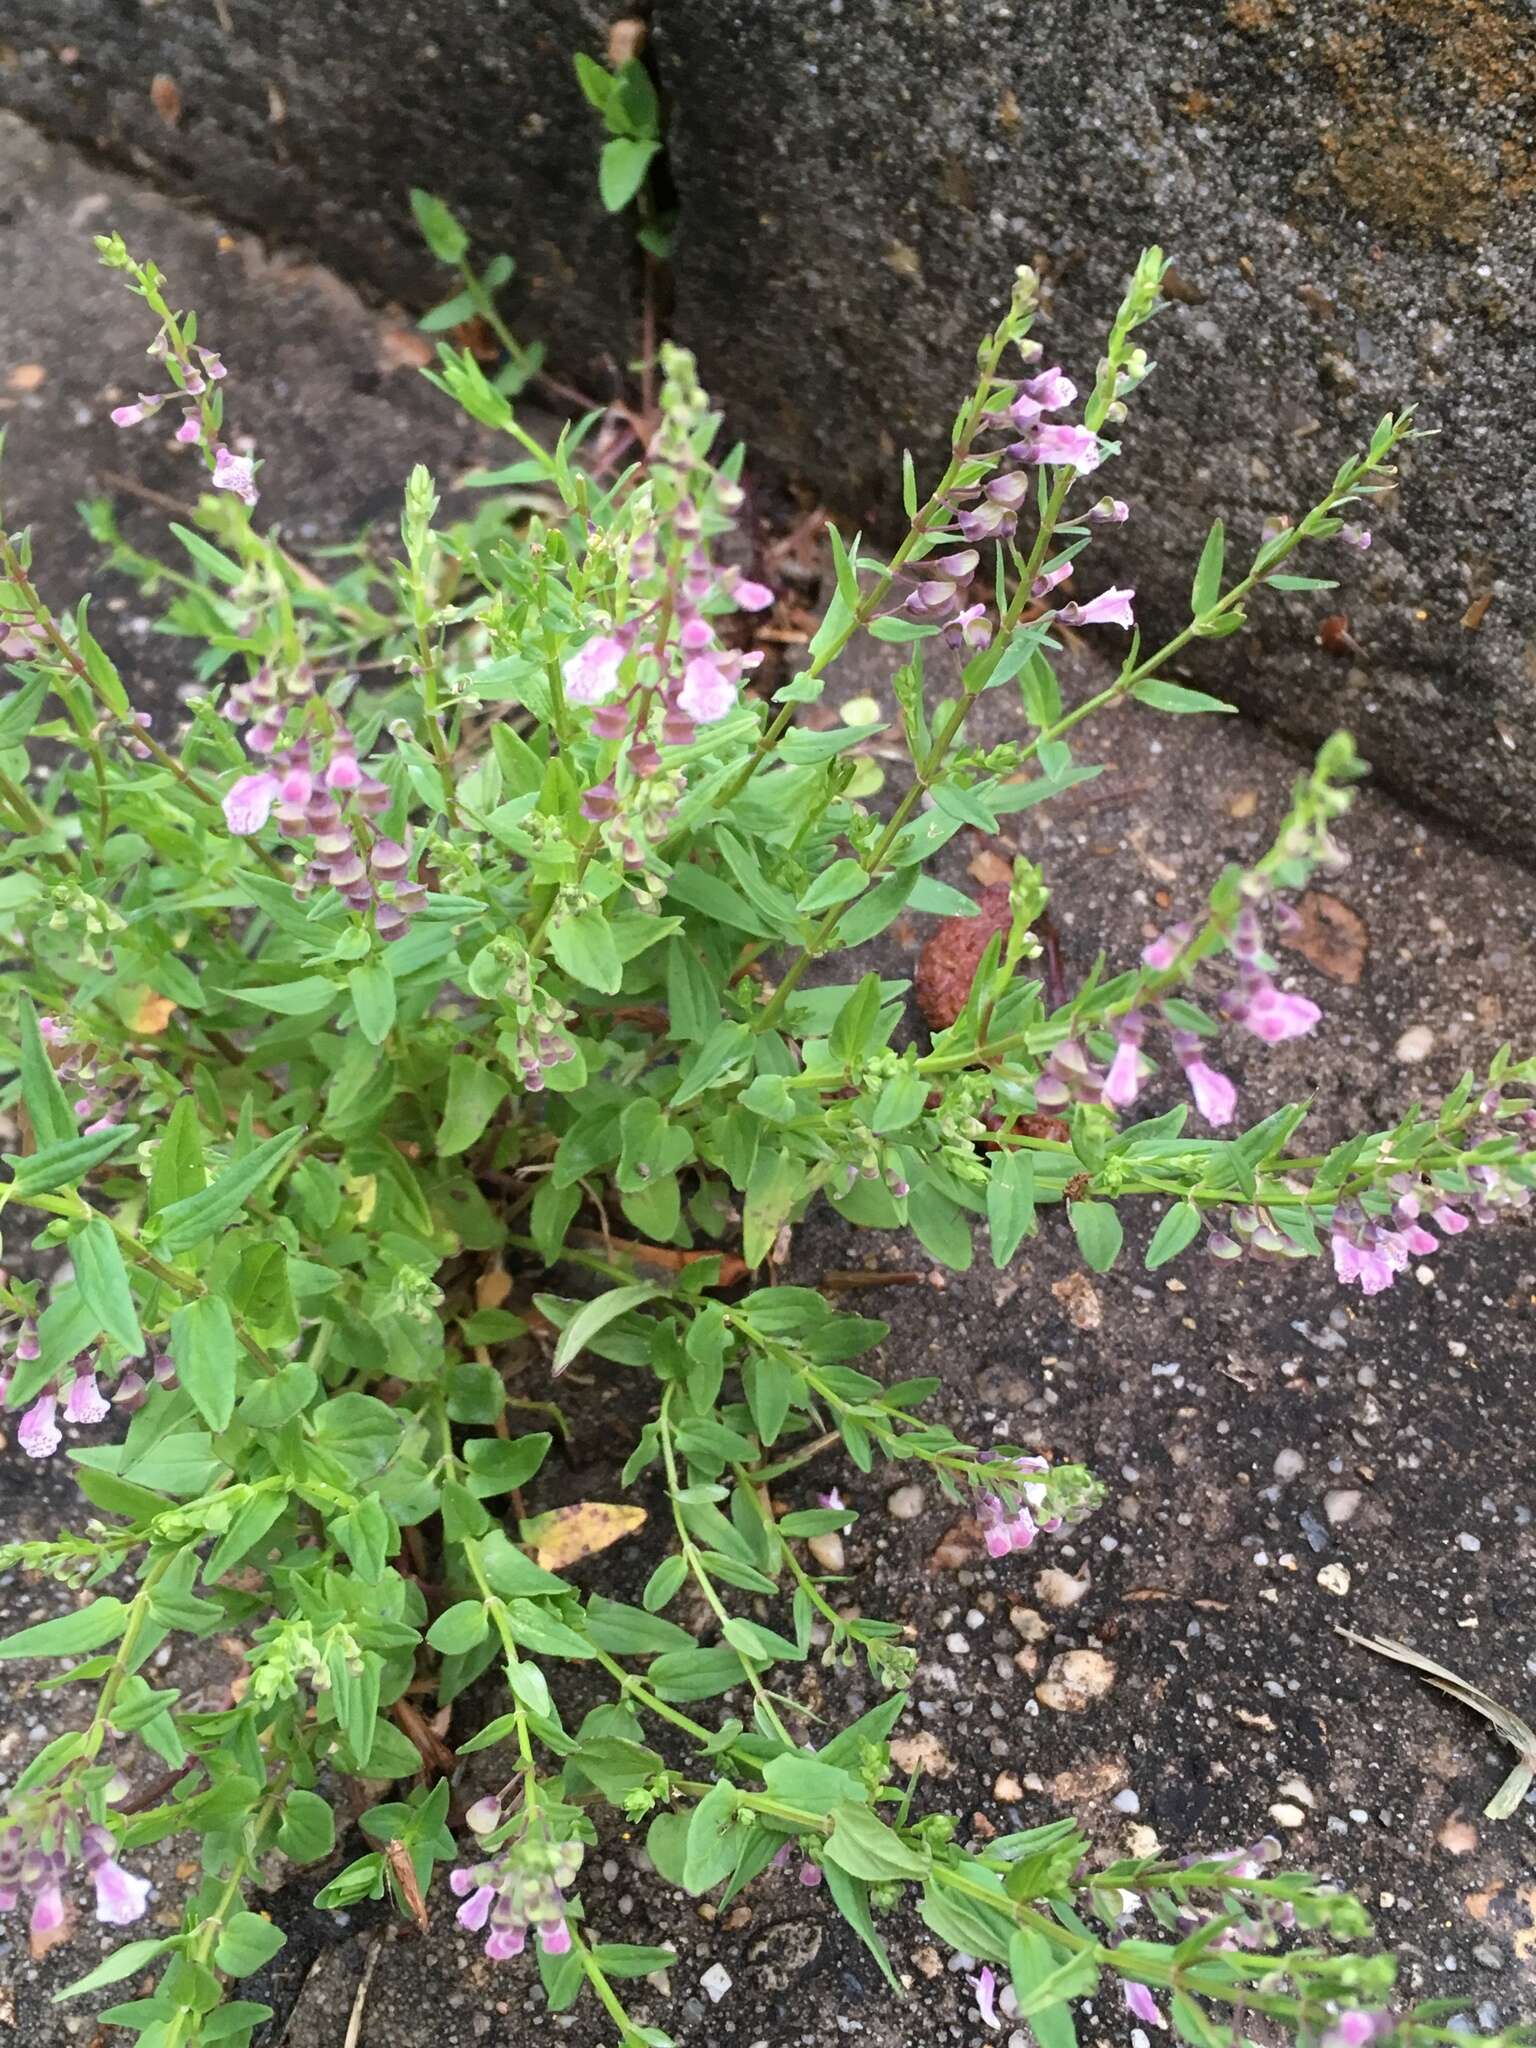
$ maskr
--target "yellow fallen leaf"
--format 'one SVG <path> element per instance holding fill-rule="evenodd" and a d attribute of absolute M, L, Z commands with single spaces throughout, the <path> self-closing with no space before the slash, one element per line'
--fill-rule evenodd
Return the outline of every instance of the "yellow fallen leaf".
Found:
<path fill-rule="evenodd" d="M 641 1529 L 647 1518 L 643 1508 L 596 1502 L 578 1502 L 542 1515 L 524 1525 L 523 1534 L 536 1545 L 535 1562 L 545 1570 L 558 1571 L 599 1552 Z"/>
<path fill-rule="evenodd" d="M 164 1033 L 176 1007 L 175 1002 L 158 994 L 152 989 L 146 988 L 142 992 L 129 1020 L 129 1027 L 136 1035 L 153 1036 Z"/>

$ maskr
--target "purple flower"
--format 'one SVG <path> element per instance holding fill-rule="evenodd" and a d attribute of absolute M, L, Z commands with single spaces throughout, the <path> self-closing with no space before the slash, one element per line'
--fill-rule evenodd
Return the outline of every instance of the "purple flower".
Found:
<path fill-rule="evenodd" d="M 1194 927 L 1190 923 L 1182 922 L 1171 927 L 1143 949 L 1141 958 L 1144 965 L 1156 971 L 1165 971 L 1175 963 L 1193 937 Z"/>
<path fill-rule="evenodd" d="M 260 831 L 267 821 L 281 788 L 281 779 L 270 771 L 240 777 L 223 797 L 223 810 L 229 830 L 237 836 L 247 836 Z"/>
<path fill-rule="evenodd" d="M 1164 2028 L 1167 2023 L 1147 1985 L 1127 1979 L 1122 1979 L 1121 1986 L 1127 2007 L 1132 2016 L 1143 2024 Z"/>
<path fill-rule="evenodd" d="M 1358 525 L 1346 523 L 1342 528 L 1340 537 L 1345 544 L 1363 552 L 1369 549 L 1372 543 L 1372 535 L 1370 529 Z"/>
<path fill-rule="evenodd" d="M 993 628 L 983 604 L 977 603 L 960 612 L 944 629 L 944 638 L 949 645 L 983 652 L 990 644 L 993 636 Z"/>
<path fill-rule="evenodd" d="M 1071 603 L 1060 609 L 1055 616 L 1064 624 L 1072 626 L 1099 624 L 1113 624 L 1127 629 L 1134 625 L 1132 606 L 1134 589 L 1111 588 L 1085 604 Z"/>
<path fill-rule="evenodd" d="M 188 445 L 201 442 L 203 431 L 201 420 L 197 413 L 188 414 L 176 431 L 175 438 L 178 443 Z"/>
<path fill-rule="evenodd" d="M 29 1931 L 34 1938 L 53 1933 L 62 1926 L 65 1916 L 65 1905 L 61 1889 L 55 1881 L 45 1884 L 36 1894 L 29 1922 Z"/>
<path fill-rule="evenodd" d="M 612 695 L 619 683 L 619 667 L 628 650 L 625 640 L 612 635 L 599 635 L 585 642 L 566 662 L 563 670 L 567 694 L 571 701 L 582 704 L 597 704 Z"/>
<path fill-rule="evenodd" d="M 140 394 L 137 403 L 117 407 L 110 412 L 111 422 L 120 428 L 126 428 L 137 424 L 156 413 L 166 402 L 170 394 Z"/>
<path fill-rule="evenodd" d="M 254 507 L 258 501 L 254 465 L 251 458 L 238 456 L 221 444 L 214 449 L 215 463 L 211 480 L 214 489 L 228 491 L 238 496 L 249 507 Z"/>
<path fill-rule="evenodd" d="M 1436 1205 L 1432 1213 L 1432 1219 L 1440 1230 L 1448 1236 L 1459 1235 L 1469 1227 L 1469 1219 L 1446 1202 L 1442 1201 Z"/>
<path fill-rule="evenodd" d="M 22 1419 L 17 1432 L 17 1438 L 23 1450 L 31 1457 L 39 1459 L 51 1456 L 60 1447 L 61 1435 L 55 1420 L 57 1402 L 54 1393 L 50 1391 L 39 1395 Z"/>
<path fill-rule="evenodd" d="M 1025 394 L 1041 409 L 1047 411 L 1060 410 L 1072 405 L 1077 395 L 1077 388 L 1059 367 L 1053 367 L 1024 382 L 1022 388 Z"/>
<path fill-rule="evenodd" d="M 495 1930 L 487 1940 L 485 1951 L 487 1958 L 494 1961 L 510 1959 L 520 1954 L 525 1946 L 527 1932 L 523 1926 Z"/>
<path fill-rule="evenodd" d="M 477 1887 L 458 1909 L 455 1916 L 459 1925 L 472 1932 L 478 1932 L 485 1927 L 496 1895 L 489 1883 Z"/>
<path fill-rule="evenodd" d="M 1363 2048 L 1393 2031 L 1394 2023 L 1390 2014 L 1383 2012 L 1370 2012 L 1355 2008 L 1342 2011 L 1322 2037 L 1320 2048 Z"/>
<path fill-rule="evenodd" d="M 500 1802 L 493 1796 L 486 1796 L 472 1804 L 465 1814 L 466 1822 L 473 1832 L 481 1835 L 490 1833 L 499 1825 L 502 1813 Z"/>
<path fill-rule="evenodd" d="M 1022 1503 L 1011 1513 L 997 1495 L 983 1495 L 978 1503 L 977 1518 L 981 1525 L 988 1554 L 994 1559 L 1000 1559 L 1014 1552 L 1027 1550 L 1036 1538 L 1039 1528 L 1027 1505 Z"/>
<path fill-rule="evenodd" d="M 1100 526 L 1124 523 L 1128 519 L 1129 509 L 1127 503 L 1106 495 L 1095 503 L 1084 516 L 1085 522 L 1091 526 Z"/>
<path fill-rule="evenodd" d="M 126 1870 L 112 1857 L 94 1866 L 91 1873 L 96 1892 L 96 1918 L 105 1925 L 126 1926 L 142 1918 L 147 1909 L 150 1887 L 148 1880 Z"/>
<path fill-rule="evenodd" d="M 775 601 L 774 593 L 768 586 L 750 579 L 742 578 L 731 587 L 730 594 L 732 601 L 738 609 L 753 612 L 765 610 L 771 607 Z"/>
<path fill-rule="evenodd" d="M 996 2008 L 996 1976 L 991 1966 L 984 1966 L 978 1976 L 967 1979 L 975 1992 L 979 2015 L 984 2025 L 991 2030 L 998 2030 L 1000 2023 Z"/>

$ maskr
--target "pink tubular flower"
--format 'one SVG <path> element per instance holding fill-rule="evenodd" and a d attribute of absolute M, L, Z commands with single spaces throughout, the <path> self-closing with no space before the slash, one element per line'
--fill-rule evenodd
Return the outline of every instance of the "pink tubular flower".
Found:
<path fill-rule="evenodd" d="M 1342 528 L 1340 537 L 1344 543 L 1362 552 L 1368 550 L 1372 543 L 1371 531 L 1367 528 L 1353 524 L 1345 524 Z"/>
<path fill-rule="evenodd" d="M 228 491 L 238 496 L 249 507 L 254 507 L 259 500 L 252 458 L 238 456 L 221 444 L 215 448 L 215 464 L 211 480 L 214 489 Z"/>
<path fill-rule="evenodd" d="M 1147 1985 L 1127 1979 L 1122 1979 L 1121 1986 L 1127 2007 L 1132 2016 L 1143 2024 L 1165 2029 L 1166 2021 Z"/>
<path fill-rule="evenodd" d="M 1046 424 L 1035 427 L 1024 442 L 1014 445 L 1021 460 L 1029 464 L 1068 467 L 1086 475 L 1097 468 L 1103 459 L 1103 451 L 1095 434 L 1085 427 L 1066 424 Z"/>
<path fill-rule="evenodd" d="M 1204 1058 L 1200 1038 L 1194 1033 L 1176 1030 L 1173 1034 L 1174 1049 L 1186 1076 L 1198 1111 L 1211 1124 L 1219 1127 L 1231 1122 L 1236 1110 L 1236 1089 L 1230 1079 L 1210 1066 Z"/>
<path fill-rule="evenodd" d="M 238 836 L 247 836 L 260 831 L 267 821 L 281 790 L 281 779 L 275 773 L 263 772 L 239 778 L 225 794 L 222 806 L 229 831 Z"/>
<path fill-rule="evenodd" d="M 141 394 L 136 403 L 115 407 L 110 414 L 111 422 L 120 428 L 127 428 L 137 424 L 156 413 L 166 402 L 169 394 Z"/>
<path fill-rule="evenodd" d="M 1104 1085 L 1102 1100 L 1114 1109 L 1127 1109 L 1135 1102 L 1140 1092 L 1141 1046 L 1145 1025 L 1139 1013 L 1131 1012 L 1121 1019 L 1116 1030 L 1117 1048 Z"/>
<path fill-rule="evenodd" d="M 88 1370 L 78 1371 L 69 1389 L 65 1407 L 65 1419 L 72 1423 L 87 1425 L 98 1423 L 106 1419 L 110 1412 L 110 1403 L 102 1396 L 94 1371 Z"/>
<path fill-rule="evenodd" d="M 526 1929 L 522 1926 L 495 1930 L 488 1938 L 485 1949 L 486 1958 L 494 1961 L 507 1960 L 521 1954 L 526 1942 Z"/>
<path fill-rule="evenodd" d="M 1141 958 L 1144 965 L 1156 971 L 1164 971 L 1175 963 L 1193 937 L 1194 926 L 1187 922 L 1181 922 L 1171 927 L 1143 949 Z"/>
<path fill-rule="evenodd" d="M 1370 2012 L 1353 2007 L 1340 2012 L 1323 2037 L 1319 2048 L 1367 2048 L 1369 2044 L 1392 2032 L 1394 2025 L 1391 2015 L 1385 2012 Z"/>
<path fill-rule="evenodd" d="M 24 1451 L 33 1458 L 41 1459 L 51 1456 L 60 1447 L 61 1435 L 55 1419 L 57 1404 L 55 1395 L 50 1391 L 40 1395 L 28 1410 L 18 1427 L 17 1439 Z"/>
<path fill-rule="evenodd" d="M 725 667 L 708 655 L 699 655 L 687 663 L 677 701 L 680 708 L 698 724 L 713 723 L 726 716 L 737 702 L 736 686 Z"/>
<path fill-rule="evenodd" d="M 598 635 L 584 643 L 564 664 L 564 677 L 567 694 L 571 701 L 582 704 L 597 704 L 612 695 L 619 683 L 619 667 L 628 650 L 625 641 L 613 635 Z"/>
<path fill-rule="evenodd" d="M 203 430 L 200 418 L 196 413 L 188 415 L 177 430 L 174 439 L 183 446 L 201 442 Z"/>
<path fill-rule="evenodd" d="M 91 1873 L 96 1892 L 96 1917 L 103 1925 L 126 1926 L 142 1918 L 147 1909 L 150 1887 L 148 1880 L 126 1870 L 112 1857 L 94 1866 Z"/>
<path fill-rule="evenodd" d="M 546 1955 L 562 1955 L 568 1953 L 572 1945 L 572 1939 L 567 1922 L 562 1918 L 552 1924 L 541 1924 L 538 1929 L 538 1937 L 541 1948 Z"/>
<path fill-rule="evenodd" d="M 457 1910 L 455 1917 L 459 1925 L 472 1932 L 478 1932 L 485 1927 L 496 1894 L 490 1885 L 480 1885 L 467 1897 Z"/>
<path fill-rule="evenodd" d="M 1111 588 L 1085 604 L 1069 603 L 1055 614 L 1063 624 L 1072 626 L 1111 624 L 1126 628 L 1134 626 L 1132 603 L 1135 594 L 1134 589 Z"/>
<path fill-rule="evenodd" d="M 978 1976 L 967 1979 L 975 1993 L 978 2011 L 983 2024 L 990 2030 L 998 2030 L 1000 2023 L 996 2008 L 996 1976 L 991 1966 L 984 1966 Z"/>
<path fill-rule="evenodd" d="M 750 579 L 742 578 L 731 587 L 730 595 L 733 603 L 740 610 L 756 612 L 770 608 L 775 602 L 774 592 L 767 586 Z"/>
<path fill-rule="evenodd" d="M 1129 517 L 1129 508 L 1127 504 L 1110 496 L 1106 496 L 1091 506 L 1085 515 L 1085 523 L 1095 527 L 1124 523 Z"/>
<path fill-rule="evenodd" d="M 1436 1205 L 1432 1213 L 1432 1219 L 1438 1228 L 1448 1236 L 1459 1235 L 1469 1227 L 1469 1218 L 1443 1201 Z"/>
<path fill-rule="evenodd" d="M 65 1914 L 65 1903 L 58 1883 L 48 1883 L 37 1893 L 30 1916 L 29 1931 L 34 1938 L 53 1933 L 63 1925 Z"/>

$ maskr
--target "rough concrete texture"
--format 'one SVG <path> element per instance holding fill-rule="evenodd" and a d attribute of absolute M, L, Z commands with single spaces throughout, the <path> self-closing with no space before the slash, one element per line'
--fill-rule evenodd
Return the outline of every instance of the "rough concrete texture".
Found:
<path fill-rule="evenodd" d="M 937 1774 L 918 1795 L 981 1830 L 1082 1813 L 1099 1853 L 1156 1839 L 1172 1854 L 1279 1831 L 1298 1860 L 1362 1891 L 1414 1994 L 1449 1994 L 1485 2028 L 1536 2011 L 1536 1803 L 1501 1824 L 1480 1817 L 1509 1760 L 1464 1710 L 1332 1635 L 1333 1621 L 1410 1640 L 1530 1718 L 1536 1650 L 1528 1598 L 1536 1505 L 1526 1434 L 1536 1268 L 1528 1226 L 1470 1235 L 1376 1301 L 1341 1294 L 1320 1268 L 1217 1268 L 1195 1257 L 1150 1276 L 1135 1263 L 1153 1219 L 1133 1218 L 1127 1263 L 1094 1280 L 1056 1216 L 1008 1272 L 940 1276 L 910 1239 L 858 1236 L 819 1211 L 796 1235 L 790 1272 L 802 1282 L 860 1267 L 906 1277 L 854 1297 L 893 1326 L 873 1370 L 942 1375 L 939 1410 L 976 1441 L 1002 1435 L 1092 1463 L 1111 1490 L 1105 1509 L 1066 1543 L 995 1565 L 950 1535 L 955 1512 L 903 1467 L 857 1477 L 828 1455 L 790 1489 L 795 1507 L 836 1482 L 862 1513 L 848 1543 L 849 1599 L 910 1624 L 923 1663 L 902 1734 Z M 206 305 L 232 369 L 232 418 L 261 435 L 268 505 L 304 538 L 338 538 L 370 513 L 389 518 L 414 455 L 449 475 L 484 452 L 419 378 L 378 368 L 381 323 L 320 272 L 268 267 L 200 220 L 13 132 L 0 138 L 20 278 L 56 258 L 54 294 L 11 293 L 0 310 L 0 395 L 12 433 L 10 518 L 35 516 L 46 569 L 82 589 L 92 551 L 72 536 L 68 505 L 113 469 L 184 499 L 187 467 L 149 428 L 121 437 L 100 420 L 139 343 L 72 233 L 112 220 L 148 234 L 184 297 Z M 1536 1015 L 1536 880 L 1370 791 L 1345 827 L 1355 864 L 1333 883 L 1332 951 L 1284 958 L 1327 1015 L 1316 1039 L 1251 1055 L 1239 1070 L 1249 1107 L 1313 1093 L 1321 1140 L 1435 1094 Z M 631 1986 L 636 2013 L 692 2048 L 819 2048 L 977 2047 L 985 2035 L 966 1984 L 909 1914 L 885 1929 L 911 1999 L 893 2006 L 854 1937 L 789 1873 L 762 1878 L 726 1917 L 666 1892 L 622 1829 L 608 1827 L 581 1889 L 596 1928 L 678 1948 L 667 1989 Z M 1101 948 L 1124 961 L 1152 927 L 1191 907 L 1225 861 L 1252 859 L 1280 816 L 1294 756 L 1237 721 L 1162 720 L 1132 707 L 1083 747 L 1110 766 L 1102 780 L 1017 821 L 1018 845 L 1047 867 L 1071 976 Z M 362 2003 L 355 2048 L 585 2048 L 598 2037 L 588 2011 L 551 2021 L 529 1969 L 489 1966 L 434 1890 L 431 1935 L 390 1934 Z M 380 1923 L 308 1910 L 325 1870 L 280 1878 L 262 1904 L 291 1937 L 276 1965 L 246 1987 L 278 2013 L 259 2048 L 339 2048 Z M 87 2048 L 102 1999 L 54 2007 L 49 1994 L 95 1962 L 113 1937 L 87 1917 L 71 1946 L 32 1960 L 14 1916 L 0 1923 L 0 2042 Z M 540 1478 L 540 1505 L 610 1497 L 640 1420 L 632 1376 L 575 1367 L 560 1384 L 576 1436 L 571 1461 Z M 51 1736 L 84 1720 L 84 1692 L 37 1690 L 38 1668 L 0 1665 L 0 1790 Z M 41 1468 L 0 1443 L 0 1522 L 9 1537 L 54 1533 L 77 1509 L 63 1458 Z M 636 1598 L 664 1542 L 662 1501 L 648 1490 L 649 1528 L 577 1575 L 619 1598 Z M 1035 1698 L 1055 1656 L 1093 1650 L 1113 1667 L 1111 1688 L 1079 1715 Z M 213 1706 L 240 1673 L 237 1650 L 172 1646 L 157 1673 Z M 191 1865 L 175 1841 L 149 1856 L 155 1927 L 172 1927 Z M 8 1628 L 62 1610 L 68 1594 L 14 1573 L 0 1587 Z M 807 1668 L 800 1683 L 831 1724 L 858 1710 L 862 1678 Z M 162 674 L 158 641 L 118 633 L 130 689 L 144 698 Z M 910 975 L 926 920 L 888 933 L 870 964 Z M 947 880 L 977 887 L 980 855 L 1008 853 L 965 834 L 943 856 Z M 892 651 L 875 648 L 837 686 L 885 701 Z M 1125 2043 L 1129 2018 L 1107 1997 L 1081 2023 L 1084 2043 Z M 460 1704 L 451 1733 L 461 1738 L 500 1710 L 489 1684 Z M 983 738 L 1007 733 L 1007 695 L 982 700 Z M 465 1759 L 468 1797 L 494 1780 L 490 1753 Z M 715 2005 L 700 1980 L 718 1964 L 732 1981 Z M 520 1390 L 543 1394 L 543 1362 L 528 1357 Z M 1070 701 L 1093 687 L 1094 670 L 1072 670 Z M 140 1791 L 159 1766 L 127 1759 Z M 141 540 L 160 516 L 138 502 Z"/>
<path fill-rule="evenodd" d="M 1410 455 L 1403 492 L 1376 520 L 1376 545 L 1337 597 L 1292 597 L 1255 619 L 1252 633 L 1209 650 L 1199 669 L 1292 734 L 1310 737 L 1346 721 L 1393 784 L 1452 813 L 1496 845 L 1536 851 L 1536 611 L 1527 572 L 1536 523 L 1518 398 L 1534 368 L 1536 24 L 1515 0 L 1104 0 L 1093 6 L 940 0 L 664 0 L 657 16 L 683 222 L 676 249 L 678 326 L 757 449 L 796 466 L 841 514 L 900 521 L 899 450 L 907 444 L 933 476 L 981 334 L 1005 301 L 1015 264 L 1034 261 L 1050 286 L 1047 346 L 1086 385 L 1129 263 L 1152 240 L 1174 257 L 1170 307 L 1148 339 L 1161 369 L 1137 400 L 1109 486 L 1132 501 L 1133 522 L 1095 551 L 1103 581 L 1133 582 L 1157 627 L 1181 625 L 1200 537 L 1216 512 L 1250 550 L 1266 514 L 1302 508 L 1384 410 L 1417 398 L 1441 435 Z M 1339 659 L 1315 649 L 1319 619 L 1342 608 L 1364 653 Z"/>
<path fill-rule="evenodd" d="M 413 229 L 407 196 L 412 185 L 435 192 L 472 224 L 479 259 L 504 248 L 520 266 L 504 304 L 570 369 L 627 357 L 636 272 L 632 237 L 600 208 L 595 184 L 599 120 L 578 91 L 570 56 L 579 48 L 601 56 L 612 11 L 598 0 L 398 0 L 267 6 L 217 0 L 15 0 L 0 23 L 0 104 L 159 181 L 234 225 L 257 229 L 319 256 L 342 274 L 420 307 L 447 296 L 444 277 Z"/>

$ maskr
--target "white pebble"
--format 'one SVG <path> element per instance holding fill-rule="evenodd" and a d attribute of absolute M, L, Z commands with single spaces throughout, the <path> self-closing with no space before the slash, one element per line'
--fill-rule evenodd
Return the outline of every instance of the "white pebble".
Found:
<path fill-rule="evenodd" d="M 1362 1496 L 1358 1489 L 1332 1489 L 1325 1494 L 1323 1504 L 1326 1517 L 1331 1526 L 1349 1521 L 1357 1510 Z"/>
<path fill-rule="evenodd" d="M 1133 1789 L 1126 1788 L 1115 1795 L 1111 1802 L 1112 1806 L 1117 1812 L 1128 1815 L 1134 1815 L 1140 1812 L 1140 1798 Z"/>
<path fill-rule="evenodd" d="M 1402 1033 L 1394 1049 L 1394 1056 L 1400 1063 L 1411 1064 L 1419 1063 L 1426 1059 L 1434 1049 L 1435 1039 L 1433 1031 L 1423 1024 L 1410 1027 Z"/>
<path fill-rule="evenodd" d="M 1351 1584 L 1351 1575 L 1347 1568 L 1339 1563 L 1330 1563 L 1319 1570 L 1316 1576 L 1319 1586 L 1341 1598 L 1349 1592 Z"/>
<path fill-rule="evenodd" d="M 1305 1460 L 1303 1453 L 1291 1448 L 1287 1448 L 1280 1451 L 1275 1458 L 1273 1468 L 1275 1477 L 1283 1481 L 1288 1481 L 1298 1476 L 1304 1470 Z"/>
<path fill-rule="evenodd" d="M 1472 1533 L 1463 1531 L 1458 1533 L 1457 1540 L 1458 1545 L 1464 1552 L 1479 1552 L 1482 1547 L 1480 1539 Z"/>
<path fill-rule="evenodd" d="M 714 1963 L 701 1977 L 700 1986 L 712 2003 L 718 2003 L 732 1987 L 733 1980 L 722 1964 Z"/>
<path fill-rule="evenodd" d="M 915 1519 L 923 1512 L 924 1496 L 921 1488 L 911 1483 L 894 1490 L 886 1501 L 887 1511 L 892 1518 L 905 1521 Z"/>

